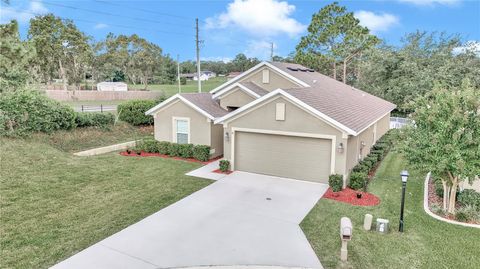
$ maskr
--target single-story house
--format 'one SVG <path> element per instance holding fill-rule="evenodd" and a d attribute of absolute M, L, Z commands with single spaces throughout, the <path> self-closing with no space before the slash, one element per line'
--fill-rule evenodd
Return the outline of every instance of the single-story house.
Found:
<path fill-rule="evenodd" d="M 122 82 L 101 82 L 97 84 L 97 91 L 128 91 L 128 86 L 126 83 Z"/>
<path fill-rule="evenodd" d="M 173 96 L 149 110 L 146 114 L 155 116 L 155 139 L 162 141 L 210 145 L 212 149 L 212 157 L 223 155 L 231 163 L 231 169 L 303 180 L 327 183 L 329 174 L 342 174 L 345 182 L 354 166 L 369 153 L 371 147 L 389 128 L 390 112 L 395 108 L 394 104 L 350 86 L 298 64 L 274 62 L 263 62 L 207 93 L 179 94 Z"/>
<path fill-rule="evenodd" d="M 205 70 L 206 71 L 201 71 L 200 76 L 200 80 L 203 81 L 209 80 L 210 78 L 215 77 L 216 77 L 216 73 L 215 73 L 211 71 Z M 198 77 L 196 73 L 195 73 L 193 77 L 193 80 L 198 81 Z"/>

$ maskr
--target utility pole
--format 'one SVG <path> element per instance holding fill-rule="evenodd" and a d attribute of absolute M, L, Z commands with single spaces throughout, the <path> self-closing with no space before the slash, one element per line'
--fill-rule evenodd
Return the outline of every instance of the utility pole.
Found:
<path fill-rule="evenodd" d="M 270 58 L 273 63 L 274 49 L 274 44 L 275 43 L 271 42 L 271 49 Z"/>
<path fill-rule="evenodd" d="M 200 75 L 201 71 L 200 62 L 200 56 L 199 37 L 199 33 L 198 18 L 196 18 L 196 52 L 197 70 L 197 75 L 198 87 L 198 91 L 199 93 L 202 92 L 201 87 L 201 82 Z"/>
<path fill-rule="evenodd" d="M 179 56 L 177 53 L 177 72 L 178 88 L 178 93 L 181 93 L 181 86 L 180 73 L 180 69 Z"/>

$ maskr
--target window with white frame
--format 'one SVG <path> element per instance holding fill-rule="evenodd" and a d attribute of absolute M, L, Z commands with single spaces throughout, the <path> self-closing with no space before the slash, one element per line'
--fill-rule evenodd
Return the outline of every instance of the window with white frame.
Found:
<path fill-rule="evenodd" d="M 176 143 L 181 144 L 188 144 L 189 142 L 189 120 L 187 119 L 175 119 L 174 123 L 175 125 L 175 136 Z"/>

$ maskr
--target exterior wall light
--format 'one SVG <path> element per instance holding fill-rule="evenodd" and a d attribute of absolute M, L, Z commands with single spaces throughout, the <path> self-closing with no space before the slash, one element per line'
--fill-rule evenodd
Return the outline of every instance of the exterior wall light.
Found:
<path fill-rule="evenodd" d="M 224 139 L 225 137 L 225 141 L 229 142 L 230 140 L 229 132 L 225 132 Z"/>
<path fill-rule="evenodd" d="M 344 147 L 343 143 L 339 143 L 338 147 L 337 148 L 337 152 L 339 153 L 343 153 L 344 151 Z"/>

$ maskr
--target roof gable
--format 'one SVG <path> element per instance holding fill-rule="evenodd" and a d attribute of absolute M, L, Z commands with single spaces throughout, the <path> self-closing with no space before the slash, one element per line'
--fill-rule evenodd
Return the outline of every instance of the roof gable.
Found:
<path fill-rule="evenodd" d="M 252 74 L 261 68 L 266 66 L 267 67 L 281 75 L 286 78 L 294 82 L 300 86 L 298 87 L 307 87 L 311 86 L 300 79 L 296 77 L 268 62 L 264 61 L 251 68 L 232 79 L 219 86 L 211 91 L 209 91 L 213 94 L 233 84 L 238 82 L 243 78 L 251 74 Z"/>
<path fill-rule="evenodd" d="M 229 112 L 220 107 L 220 105 L 213 100 L 210 93 L 195 93 L 193 94 L 177 94 L 160 103 L 152 108 L 145 112 L 146 115 L 152 115 L 162 109 L 167 107 L 171 103 L 176 100 L 180 100 L 191 107 L 198 112 L 213 121 L 216 118 L 224 116 Z"/>

